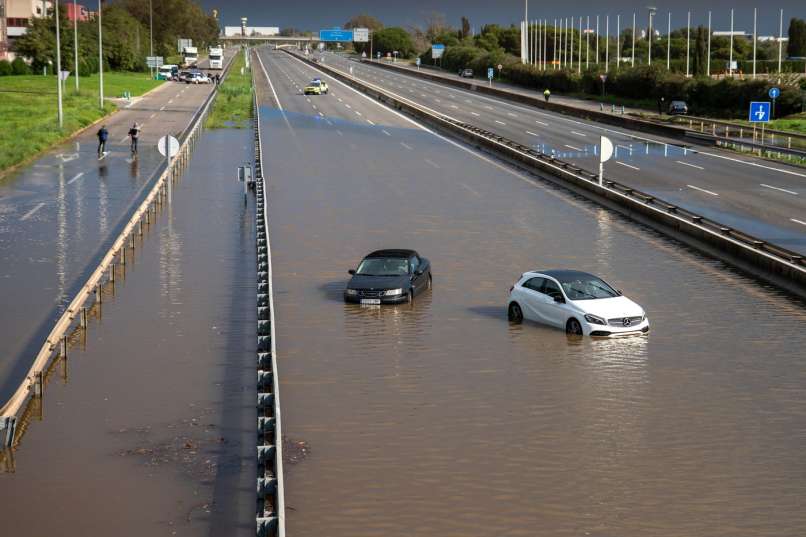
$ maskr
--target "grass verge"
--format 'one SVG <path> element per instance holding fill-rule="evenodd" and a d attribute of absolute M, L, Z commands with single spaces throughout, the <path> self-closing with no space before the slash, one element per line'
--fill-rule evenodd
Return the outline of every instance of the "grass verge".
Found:
<path fill-rule="evenodd" d="M 73 133 L 117 109 L 113 103 L 106 102 L 102 111 L 98 105 L 98 74 L 80 78 L 80 93 L 75 93 L 75 80 L 71 77 L 66 83 L 63 99 L 64 127 L 59 130 L 57 115 L 57 89 L 55 77 L 32 75 L 28 76 L 10 76 L 0 77 L 0 155 L 0 173 L 15 165 L 25 161 L 70 137 Z M 148 78 L 148 74 L 136 73 L 112 73 L 104 73 L 104 92 L 106 97 L 121 97 L 124 91 L 130 91 L 133 96 L 140 95 L 162 83 Z"/>
<path fill-rule="evenodd" d="M 218 89 L 218 94 L 212 106 L 212 110 L 208 116 L 206 123 L 206 128 L 244 128 L 249 126 L 249 121 L 252 116 L 252 84 L 250 69 L 246 68 L 243 53 L 237 53 L 227 76 Z"/>

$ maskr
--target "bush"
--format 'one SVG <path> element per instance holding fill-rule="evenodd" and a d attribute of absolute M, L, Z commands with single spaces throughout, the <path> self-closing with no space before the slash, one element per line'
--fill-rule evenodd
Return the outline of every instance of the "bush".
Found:
<path fill-rule="evenodd" d="M 0 76 L 8 76 L 13 74 L 13 70 L 12 66 L 10 62 L 6 60 L 0 60 Z"/>
<path fill-rule="evenodd" d="M 16 57 L 11 63 L 12 71 L 14 75 L 27 75 L 32 73 L 30 68 L 21 57 Z"/>

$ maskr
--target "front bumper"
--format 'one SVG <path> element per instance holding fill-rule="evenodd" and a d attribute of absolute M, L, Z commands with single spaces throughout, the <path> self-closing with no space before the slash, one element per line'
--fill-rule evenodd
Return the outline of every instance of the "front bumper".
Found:
<path fill-rule="evenodd" d="M 648 333 L 650 329 L 650 324 L 647 318 L 639 324 L 627 327 L 608 325 L 601 325 L 590 323 L 586 321 L 582 321 L 583 333 L 586 335 L 596 337 L 612 337 L 621 336 L 644 335 Z"/>
<path fill-rule="evenodd" d="M 398 304 L 403 303 L 408 301 L 408 297 L 407 293 L 402 293 L 404 294 L 393 296 L 389 296 L 377 297 L 374 299 L 379 299 L 381 305 L 388 304 Z M 345 293 L 343 294 L 345 302 L 350 303 L 360 304 L 362 297 L 355 295 L 348 295 Z"/>
<path fill-rule="evenodd" d="M 304 89 L 304 94 L 307 95 L 319 95 L 321 94 L 321 90 L 308 89 Z"/>

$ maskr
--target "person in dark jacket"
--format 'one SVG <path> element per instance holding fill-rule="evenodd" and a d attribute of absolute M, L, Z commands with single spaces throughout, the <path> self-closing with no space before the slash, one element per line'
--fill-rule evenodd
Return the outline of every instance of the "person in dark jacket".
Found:
<path fill-rule="evenodd" d="M 128 133 L 131 139 L 131 150 L 132 154 L 137 154 L 138 150 L 138 141 L 141 128 L 136 122 L 130 129 Z"/>
<path fill-rule="evenodd" d="M 106 142 L 108 138 L 109 133 L 104 124 L 97 133 L 99 143 L 98 148 L 98 157 L 100 157 L 106 153 Z"/>

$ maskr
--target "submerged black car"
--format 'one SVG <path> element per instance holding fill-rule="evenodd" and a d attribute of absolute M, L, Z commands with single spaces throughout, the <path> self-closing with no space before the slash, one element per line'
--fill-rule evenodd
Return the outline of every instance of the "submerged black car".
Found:
<path fill-rule="evenodd" d="M 348 271 L 352 276 L 344 292 L 344 300 L 349 303 L 372 304 L 394 304 L 413 301 L 414 297 L 432 287 L 431 265 L 428 259 L 421 257 L 415 250 L 395 249 L 393 250 L 381 250 L 370 253 L 362 260 L 357 269 Z"/>

